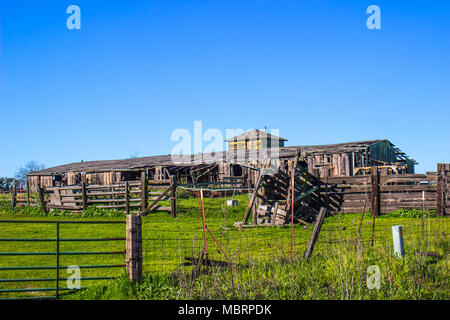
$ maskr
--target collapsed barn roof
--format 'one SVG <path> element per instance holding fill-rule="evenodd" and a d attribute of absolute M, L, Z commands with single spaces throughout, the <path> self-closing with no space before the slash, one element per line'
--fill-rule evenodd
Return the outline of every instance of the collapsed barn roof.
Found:
<path fill-rule="evenodd" d="M 309 155 L 346 153 L 364 150 L 374 144 L 385 141 L 394 147 L 394 145 L 385 138 L 380 140 L 373 140 L 354 142 L 324 145 L 315 145 L 293 146 L 276 148 L 249 150 L 235 150 L 207 153 L 202 153 L 180 157 L 168 155 L 151 156 L 145 157 L 116 160 L 82 161 L 53 167 L 30 173 L 29 176 L 50 175 L 61 174 L 71 172 L 87 172 L 124 171 L 136 171 L 157 166 L 196 166 L 207 163 L 220 163 L 224 162 L 231 163 L 244 164 L 253 161 L 261 160 L 266 157 L 272 157 L 287 158 L 295 156 L 299 152 L 303 152 Z M 395 148 L 397 157 L 401 160 L 409 160 L 416 163 L 413 159 L 409 159 L 400 149 Z"/>

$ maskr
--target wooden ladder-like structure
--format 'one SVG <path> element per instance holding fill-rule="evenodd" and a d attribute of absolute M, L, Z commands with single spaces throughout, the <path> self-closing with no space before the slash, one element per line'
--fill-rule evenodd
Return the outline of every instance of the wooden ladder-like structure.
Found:
<path fill-rule="evenodd" d="M 315 177 L 308 172 L 305 160 L 306 155 L 297 154 L 294 160 L 289 161 L 287 167 L 284 169 L 280 167 L 277 171 L 267 166 L 267 162 L 260 171 L 260 176 L 256 185 L 248 206 L 244 219 L 243 224 L 247 222 L 250 210 L 254 209 L 254 217 L 253 221 L 260 225 L 282 225 L 291 222 L 292 208 L 292 201 L 294 204 L 294 222 L 307 224 L 316 220 L 322 201 L 320 193 L 320 180 Z M 260 199 L 258 208 L 256 210 L 256 198 Z M 294 186 L 294 192 L 292 192 L 292 186 Z"/>

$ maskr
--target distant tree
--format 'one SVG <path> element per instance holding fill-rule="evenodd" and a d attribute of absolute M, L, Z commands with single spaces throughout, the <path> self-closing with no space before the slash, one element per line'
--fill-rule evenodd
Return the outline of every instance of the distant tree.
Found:
<path fill-rule="evenodd" d="M 15 174 L 15 178 L 18 180 L 21 185 L 25 185 L 25 184 L 27 180 L 27 175 L 32 172 L 41 170 L 45 168 L 45 166 L 41 164 L 40 164 L 36 161 L 28 161 L 24 166 L 17 169 Z"/>
<path fill-rule="evenodd" d="M 11 190 L 14 179 L 15 178 L 4 177 L 0 177 L 0 190 L 4 191 L 8 191 Z"/>
<path fill-rule="evenodd" d="M 140 152 L 136 151 L 128 157 L 131 159 L 134 159 L 138 157 L 139 153 Z"/>

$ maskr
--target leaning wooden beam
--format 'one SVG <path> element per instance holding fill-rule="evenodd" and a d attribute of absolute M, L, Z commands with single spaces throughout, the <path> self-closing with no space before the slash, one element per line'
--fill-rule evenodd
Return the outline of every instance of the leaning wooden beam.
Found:
<path fill-rule="evenodd" d="M 310 239 L 308 243 L 304 254 L 304 258 L 308 259 L 311 255 L 313 251 L 314 247 L 319 235 L 321 227 L 327 211 L 325 207 L 321 207 Z"/>
<path fill-rule="evenodd" d="M 145 216 L 149 212 L 155 208 L 159 201 L 160 201 L 172 190 L 172 186 L 171 186 L 166 190 L 155 200 L 143 211 L 142 210 L 140 214 Z"/>
<path fill-rule="evenodd" d="M 256 198 L 258 191 L 263 180 L 264 172 L 264 170 L 267 164 L 270 160 L 270 158 L 268 158 L 265 162 L 263 166 L 261 171 L 254 189 L 252 195 L 245 213 L 244 216 L 242 224 L 246 224 L 248 220 L 250 212 L 252 208 Z"/>

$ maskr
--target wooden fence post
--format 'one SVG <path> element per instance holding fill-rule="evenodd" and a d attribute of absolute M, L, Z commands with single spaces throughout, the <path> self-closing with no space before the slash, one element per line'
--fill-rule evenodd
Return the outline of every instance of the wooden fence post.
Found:
<path fill-rule="evenodd" d="M 43 209 L 44 213 L 48 214 L 48 210 L 45 202 L 44 194 L 44 190 L 43 188 L 39 186 L 38 189 L 39 193 L 39 197 L 42 209 Z"/>
<path fill-rule="evenodd" d="M 127 215 L 126 222 L 126 268 L 128 276 L 131 281 L 139 281 L 142 277 L 142 263 L 143 259 L 142 254 L 142 224 L 140 215 Z"/>
<path fill-rule="evenodd" d="M 30 183 L 28 179 L 28 177 L 26 182 L 27 194 L 27 206 L 30 207 Z"/>
<path fill-rule="evenodd" d="M 321 207 L 319 213 L 318 217 L 317 217 L 311 237 L 307 245 L 307 247 L 304 254 L 304 258 L 306 258 L 306 259 L 310 257 L 313 251 L 314 247 L 319 235 L 321 227 L 327 211 L 325 207 Z"/>
<path fill-rule="evenodd" d="M 86 188 L 86 184 L 83 180 L 81 183 L 81 188 L 82 188 L 81 192 L 82 200 L 82 210 L 86 210 L 87 206 L 87 199 Z"/>
<path fill-rule="evenodd" d="M 255 201 L 252 208 L 252 221 L 253 225 L 257 225 L 257 201 Z"/>
<path fill-rule="evenodd" d="M 125 188 L 124 192 L 125 204 L 125 211 L 127 215 L 130 213 L 129 206 L 129 188 L 128 181 L 125 181 Z"/>
<path fill-rule="evenodd" d="M 141 174 L 141 197 L 140 195 L 141 201 L 141 212 L 145 211 L 146 207 L 147 209 L 148 201 L 147 182 L 147 176 L 146 171 L 142 171 Z"/>
<path fill-rule="evenodd" d="M 448 195 L 446 191 L 447 187 L 446 175 L 446 171 L 450 171 L 446 168 L 448 166 L 450 170 L 450 165 L 442 164 L 443 163 L 438 163 L 437 168 L 437 208 L 436 213 L 438 216 L 442 216 L 447 215 L 447 202 L 448 200 L 446 199 Z"/>
<path fill-rule="evenodd" d="M 15 210 L 14 209 L 16 205 L 16 181 L 14 180 L 13 182 L 11 196 L 11 210 Z"/>
<path fill-rule="evenodd" d="M 176 199 L 177 181 L 177 177 L 174 175 L 173 174 L 170 178 L 171 188 L 171 215 L 173 218 L 177 216 L 177 208 Z"/>
<path fill-rule="evenodd" d="M 371 167 L 371 210 L 373 215 L 375 216 L 379 216 L 380 214 L 380 207 L 379 186 L 379 175 L 378 168 L 376 165 L 375 167 Z"/>

